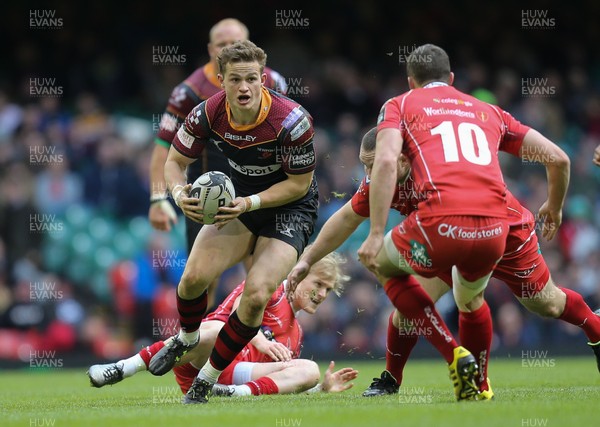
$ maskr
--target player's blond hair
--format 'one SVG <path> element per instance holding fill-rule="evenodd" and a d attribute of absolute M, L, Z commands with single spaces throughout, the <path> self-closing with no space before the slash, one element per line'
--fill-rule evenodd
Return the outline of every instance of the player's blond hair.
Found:
<path fill-rule="evenodd" d="M 223 48 L 217 56 L 217 62 L 220 75 L 224 75 L 227 64 L 232 63 L 258 62 L 261 73 L 262 73 L 266 64 L 267 57 L 266 53 L 252 42 L 248 40 L 241 41 L 238 41 L 229 46 Z"/>
<path fill-rule="evenodd" d="M 343 273 L 341 266 L 347 262 L 346 258 L 337 252 L 331 252 L 313 265 L 310 272 L 329 278 L 331 278 L 334 282 L 333 292 L 340 297 L 344 289 L 346 283 L 350 280 L 350 276 Z M 311 246 L 309 245 L 307 249 Z"/>

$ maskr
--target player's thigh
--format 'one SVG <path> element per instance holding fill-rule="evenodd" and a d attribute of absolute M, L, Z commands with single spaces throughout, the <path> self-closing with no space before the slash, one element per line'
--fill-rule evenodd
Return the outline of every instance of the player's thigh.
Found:
<path fill-rule="evenodd" d="M 452 288 L 446 284 L 445 281 L 437 277 L 427 278 L 416 275 L 415 277 L 430 297 L 434 302 L 438 301 L 439 299 Z"/>
<path fill-rule="evenodd" d="M 285 362 L 279 362 L 257 363 L 253 366 L 251 375 L 253 380 L 272 374 L 276 372 L 297 370 L 300 375 L 303 371 L 307 371 L 309 367 L 309 363 L 315 363 L 307 360 L 299 359 L 293 359 Z"/>
<path fill-rule="evenodd" d="M 215 225 L 204 226 L 197 236 L 188 259 L 183 276 L 189 276 L 193 278 L 202 277 L 206 285 L 218 278 L 223 271 L 239 262 L 251 252 L 257 239 L 238 219 L 232 221 L 219 230 Z"/>
<path fill-rule="evenodd" d="M 263 290 L 268 294 L 267 299 L 285 278 L 296 262 L 298 254 L 295 248 L 287 243 L 277 239 L 260 236 L 257 240 L 253 257 L 253 262 L 247 276 L 246 283 L 242 298 L 247 295 Z"/>
<path fill-rule="evenodd" d="M 392 230 L 385 235 L 382 249 L 379 252 L 376 258 L 376 261 L 378 265 L 377 274 L 380 281 L 391 277 L 408 274 L 416 274 L 410 266 L 404 256 L 404 251 L 398 248 L 392 237 L 394 230 Z"/>

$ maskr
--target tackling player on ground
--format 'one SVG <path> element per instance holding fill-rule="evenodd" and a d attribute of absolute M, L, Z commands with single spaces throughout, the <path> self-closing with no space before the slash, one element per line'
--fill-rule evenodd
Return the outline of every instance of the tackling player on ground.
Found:
<path fill-rule="evenodd" d="M 262 319 L 261 330 L 240 353 L 219 378 L 219 383 L 213 387 L 212 393 L 216 395 L 229 396 L 294 393 L 308 391 L 339 392 L 352 387 L 350 381 L 356 378 L 358 372 L 350 368 L 344 368 L 335 372 L 333 361 L 329 366 L 322 383 L 316 386 L 321 375 L 318 366 L 313 360 L 299 359 L 303 335 L 296 316 L 300 309 L 312 315 L 332 291 L 339 296 L 348 277 L 341 272 L 341 265 L 345 260 L 336 253 L 331 253 L 315 264 L 309 275 L 299 284 L 294 292 L 290 292 L 286 282 L 281 284 L 268 302 Z M 176 378 L 184 395 L 189 390 L 201 366 L 206 362 L 219 332 L 239 303 L 244 287 L 243 282 L 229 295 L 219 307 L 202 321 L 200 344 L 183 356 L 174 369 Z M 162 340 L 143 349 L 132 357 L 109 364 L 91 366 L 88 373 L 92 386 L 97 387 L 117 383 L 147 369 L 152 356 L 166 345 Z"/>

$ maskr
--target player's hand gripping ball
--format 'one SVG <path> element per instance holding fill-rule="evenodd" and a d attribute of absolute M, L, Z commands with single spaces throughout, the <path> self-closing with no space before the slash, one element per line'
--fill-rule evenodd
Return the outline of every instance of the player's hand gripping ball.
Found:
<path fill-rule="evenodd" d="M 235 190 L 231 179 L 224 173 L 217 171 L 211 171 L 203 174 L 193 183 L 190 193 L 190 197 L 195 197 L 199 199 L 199 205 L 203 210 L 203 224 L 213 224 L 215 221 L 214 217 L 218 214 L 219 207 L 228 206 L 235 197 Z"/>

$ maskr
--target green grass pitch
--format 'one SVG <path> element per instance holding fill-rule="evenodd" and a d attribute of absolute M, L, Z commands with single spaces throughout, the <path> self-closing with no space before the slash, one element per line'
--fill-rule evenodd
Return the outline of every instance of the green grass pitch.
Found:
<path fill-rule="evenodd" d="M 496 398 L 491 402 L 455 402 L 446 366 L 441 360 L 410 361 L 406 369 L 403 385 L 398 395 L 379 398 L 364 398 L 359 395 L 383 367 L 383 361 L 348 364 L 361 371 L 354 387 L 345 393 L 234 398 L 214 398 L 206 405 L 183 406 L 179 402 L 180 394 L 171 374 L 158 378 L 144 372 L 117 385 L 96 389 L 90 387 L 84 370 L 61 369 L 4 371 L 0 373 L 0 426 L 43 427 L 94 426 L 234 426 L 239 427 L 262 426 L 277 427 L 350 426 L 373 427 L 378 426 L 543 427 L 576 426 L 589 427 L 599 425 L 600 376 L 593 357 L 585 358 L 557 358 L 545 363 L 525 363 L 520 359 L 492 359 L 489 372 Z M 340 361 L 338 368 L 348 365 Z"/>

